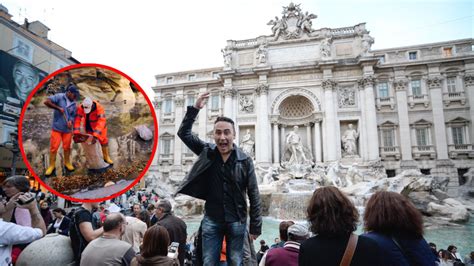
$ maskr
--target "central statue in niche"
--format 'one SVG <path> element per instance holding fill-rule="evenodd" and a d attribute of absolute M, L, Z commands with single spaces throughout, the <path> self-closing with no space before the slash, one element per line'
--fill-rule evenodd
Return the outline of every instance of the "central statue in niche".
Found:
<path fill-rule="evenodd" d="M 302 178 L 306 173 L 308 169 L 312 167 L 313 163 L 311 153 L 308 148 L 304 147 L 300 136 L 298 133 L 299 126 L 294 126 L 292 131 L 286 136 L 285 141 L 285 147 L 283 156 L 282 161 L 282 167 L 290 171 L 290 174 L 296 178 Z"/>

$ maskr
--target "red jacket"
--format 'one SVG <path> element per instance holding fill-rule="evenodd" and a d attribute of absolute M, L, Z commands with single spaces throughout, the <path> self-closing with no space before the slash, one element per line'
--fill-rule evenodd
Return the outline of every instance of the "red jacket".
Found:
<path fill-rule="evenodd" d="M 85 131 L 90 134 L 91 134 L 98 139 L 101 144 L 105 144 L 108 142 L 107 135 L 106 120 L 104 108 L 96 101 L 93 101 L 97 107 L 89 113 L 89 122 L 92 128 L 92 131 Z M 86 115 L 82 106 L 83 105 L 78 105 L 77 113 L 74 124 L 74 134 L 81 133 L 80 130 L 82 121 L 84 121 L 84 128 L 86 128 Z"/>

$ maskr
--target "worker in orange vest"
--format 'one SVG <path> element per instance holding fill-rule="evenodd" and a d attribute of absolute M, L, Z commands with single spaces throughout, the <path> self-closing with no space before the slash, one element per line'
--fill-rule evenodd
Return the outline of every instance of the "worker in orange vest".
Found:
<path fill-rule="evenodd" d="M 98 140 L 102 147 L 103 158 L 105 162 L 109 164 L 113 164 L 109 154 L 106 121 L 105 112 L 103 106 L 98 103 L 100 102 L 93 101 L 90 97 L 86 97 L 82 103 L 82 104 L 78 106 L 77 113 L 74 124 L 74 134 L 80 134 L 81 122 L 84 121 L 84 126 L 86 130 L 86 133 L 90 134 L 89 138 L 86 142 L 93 144 Z"/>

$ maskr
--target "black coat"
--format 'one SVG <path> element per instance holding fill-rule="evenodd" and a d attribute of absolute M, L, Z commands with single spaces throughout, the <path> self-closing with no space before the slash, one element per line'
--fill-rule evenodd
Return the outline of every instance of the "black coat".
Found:
<path fill-rule="evenodd" d="M 308 239 L 301 244 L 299 252 L 299 266 L 316 266 L 320 265 L 324 266 L 329 265 L 339 265 L 342 259 L 349 240 L 349 235 L 345 236 L 335 236 L 333 237 L 317 235 Z M 352 266 L 379 265 L 384 265 L 382 258 L 382 253 L 380 248 L 375 241 L 363 236 L 359 236 L 356 248 L 350 264 Z"/>
<path fill-rule="evenodd" d="M 69 232 L 70 220 L 67 216 L 64 216 L 62 221 L 59 227 L 59 229 L 58 233 L 62 235 L 69 236 Z M 54 219 L 52 223 L 47 232 L 47 234 L 51 233 L 55 233 L 54 224 L 55 223 L 57 219 Z"/>
<path fill-rule="evenodd" d="M 193 107 L 189 106 L 178 132 L 178 135 L 181 139 L 198 157 L 196 161 L 176 193 L 180 193 L 201 199 L 206 200 L 209 186 L 206 177 L 204 174 L 212 165 L 216 157 L 220 155 L 215 144 L 204 142 L 192 133 L 191 129 L 199 110 Z M 248 195 L 250 203 L 250 225 L 249 230 L 250 234 L 261 235 L 262 220 L 261 215 L 261 202 L 254 168 L 252 159 L 248 156 L 239 148 L 234 145 L 236 156 L 235 164 L 232 170 L 232 175 L 235 179 L 232 188 L 234 191 L 236 208 L 241 222 L 246 222 L 247 218 L 247 209 L 246 194 Z"/>
<path fill-rule="evenodd" d="M 170 238 L 170 242 L 179 242 L 178 254 L 178 258 L 181 265 L 184 265 L 184 260 L 186 251 L 185 250 L 186 243 L 187 237 L 187 227 L 183 220 L 167 212 L 164 216 L 159 219 L 156 224 L 165 227 L 167 230 Z"/>

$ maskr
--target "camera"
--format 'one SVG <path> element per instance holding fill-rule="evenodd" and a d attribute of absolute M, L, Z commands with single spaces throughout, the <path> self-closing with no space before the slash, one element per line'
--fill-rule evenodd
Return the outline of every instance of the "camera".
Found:
<path fill-rule="evenodd" d="M 30 193 L 25 193 L 21 195 L 27 195 L 29 198 L 25 201 L 24 201 L 20 198 L 15 201 L 20 205 L 25 205 L 33 201 L 34 200 L 34 196 Z"/>
<path fill-rule="evenodd" d="M 177 258 L 178 254 L 179 243 L 177 242 L 172 242 L 168 248 L 168 252 L 167 256 L 171 258 Z"/>

